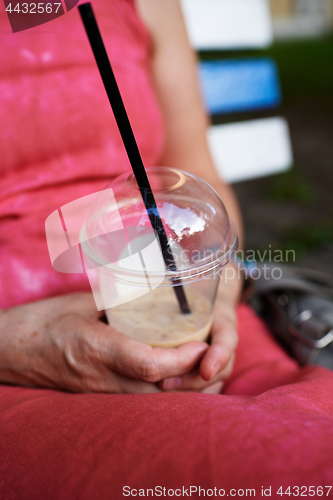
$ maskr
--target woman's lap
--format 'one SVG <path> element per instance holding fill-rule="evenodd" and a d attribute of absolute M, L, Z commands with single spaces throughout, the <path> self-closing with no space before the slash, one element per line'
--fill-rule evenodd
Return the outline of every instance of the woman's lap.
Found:
<path fill-rule="evenodd" d="M 228 381 L 225 388 L 224 393 L 229 395 L 245 395 L 254 396 L 273 388 L 292 382 L 295 377 L 300 371 L 298 364 L 286 354 L 284 350 L 275 340 L 264 323 L 254 312 L 249 306 L 243 304 L 238 307 L 238 325 L 239 343 L 234 370 L 232 375 Z"/>
<path fill-rule="evenodd" d="M 279 486 L 328 485 L 333 475 L 331 441 L 333 434 L 333 377 L 331 372 L 317 368 L 300 369 L 272 340 L 261 321 L 244 305 L 239 310 L 239 328 L 240 340 L 235 371 L 226 386 L 224 395 L 179 393 L 136 395 L 78 394 L 4 386 L 0 387 L 1 454 L 0 477 L 0 498 L 5 500 L 18 499 L 90 499 L 123 498 L 123 486 L 139 489 L 160 486 L 173 489 L 194 486 L 209 489 L 256 488 L 256 496 L 261 496 L 261 486 L 272 487 L 272 498 Z"/>

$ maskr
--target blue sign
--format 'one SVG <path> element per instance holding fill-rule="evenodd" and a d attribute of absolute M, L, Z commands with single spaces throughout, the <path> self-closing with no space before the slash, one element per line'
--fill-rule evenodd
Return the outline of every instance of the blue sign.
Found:
<path fill-rule="evenodd" d="M 231 113 L 277 107 L 282 102 L 281 93 L 277 67 L 273 60 L 266 58 L 258 59 L 234 60 L 212 61 L 204 61 L 200 63 L 199 70 L 203 95 L 207 111 L 211 114 L 216 114 Z"/>

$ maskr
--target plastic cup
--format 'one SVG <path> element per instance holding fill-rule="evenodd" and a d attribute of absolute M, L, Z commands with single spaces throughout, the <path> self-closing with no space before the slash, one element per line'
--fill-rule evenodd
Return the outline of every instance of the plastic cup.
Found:
<path fill-rule="evenodd" d="M 212 324 L 214 303 L 221 273 L 237 250 L 237 236 L 233 225 L 219 196 L 205 181 L 189 173 L 166 167 L 153 167 L 146 169 L 177 268 L 166 268 L 159 243 L 158 236 L 153 230 L 133 173 L 123 174 L 110 183 L 97 199 L 90 216 L 81 230 L 81 244 L 86 270 L 91 284 L 98 309 L 105 309 L 109 324 L 122 333 L 139 341 L 161 347 L 174 347 L 186 342 L 207 340 Z M 175 292 L 176 286 L 182 286 L 191 310 L 187 315 L 181 312 Z"/>

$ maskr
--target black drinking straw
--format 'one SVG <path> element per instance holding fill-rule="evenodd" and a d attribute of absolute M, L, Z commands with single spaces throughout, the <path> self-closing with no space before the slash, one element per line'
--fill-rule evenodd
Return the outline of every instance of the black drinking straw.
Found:
<path fill-rule="evenodd" d="M 101 76 L 126 150 L 152 226 L 158 235 L 162 251 L 164 261 L 168 269 L 175 271 L 176 267 L 175 261 L 171 251 L 167 237 L 145 169 L 142 160 L 120 93 L 94 14 L 90 2 L 78 6 L 79 11 Z M 179 284 L 179 280 L 173 279 L 174 288 L 182 314 L 191 313 L 183 287 Z"/>

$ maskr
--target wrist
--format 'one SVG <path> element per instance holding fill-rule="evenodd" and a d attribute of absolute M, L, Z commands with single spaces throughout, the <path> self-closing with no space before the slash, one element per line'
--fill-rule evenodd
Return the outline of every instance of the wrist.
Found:
<path fill-rule="evenodd" d="M 24 373 L 27 362 L 27 357 L 25 337 L 25 332 L 20 325 L 21 321 L 17 318 L 17 307 L 13 308 L 0 310 L 0 381 L 5 383 L 26 385 L 27 383 L 26 377 L 21 374 Z"/>

